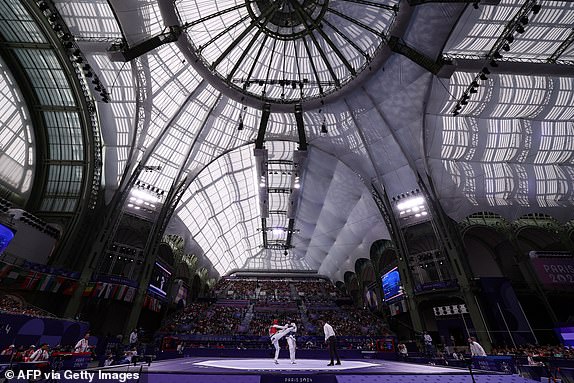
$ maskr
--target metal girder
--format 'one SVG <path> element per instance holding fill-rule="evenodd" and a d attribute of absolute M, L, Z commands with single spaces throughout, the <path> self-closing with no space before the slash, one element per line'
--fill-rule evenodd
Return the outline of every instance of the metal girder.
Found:
<path fill-rule="evenodd" d="M 237 21 L 221 31 L 205 43 L 197 47 L 199 53 L 200 52 L 204 50 L 204 49 L 235 28 L 239 25 L 240 25 L 251 16 L 247 15 L 237 20 Z M 237 40 L 237 41 L 230 45 L 235 47 L 238 41 L 240 41 L 241 40 Z"/>
<path fill-rule="evenodd" d="M 180 26 L 170 26 L 166 32 L 163 32 L 151 38 L 133 46 L 127 48 L 121 45 L 113 45 L 108 52 L 111 61 L 119 61 L 128 62 L 149 52 L 161 46 L 161 45 L 177 41 L 182 31 Z"/>
<path fill-rule="evenodd" d="M 503 60 L 497 60 L 498 67 L 489 67 L 489 71 L 492 73 L 521 75 L 541 75 L 567 77 L 574 77 L 574 63 L 568 64 L 551 63 L 540 61 L 514 61 L 507 59 Z M 479 73 L 485 65 L 485 58 L 469 58 L 466 56 L 459 57 L 456 55 L 448 55 L 448 58 L 452 59 L 455 68 L 459 71 Z"/>
<path fill-rule="evenodd" d="M 253 61 L 252 65 L 248 74 L 245 82 L 244 83 L 244 90 L 246 89 L 250 81 L 250 79 L 252 75 L 256 65 L 258 62 L 263 49 L 266 45 L 266 40 L 267 42 L 268 35 L 265 34 L 264 37 L 263 41 L 260 45 L 259 49 L 255 58 Z"/>
<path fill-rule="evenodd" d="M 494 5 L 498 5 L 500 2 L 500 0 L 407 0 L 409 5 L 412 6 L 420 5 L 428 3 L 452 3 L 473 4 Z"/>
<path fill-rule="evenodd" d="M 415 63 L 419 65 L 430 72 L 436 75 L 442 68 L 444 64 L 440 61 L 438 62 L 425 55 L 421 53 L 415 49 L 410 47 L 399 38 L 395 36 L 391 36 L 388 43 L 389 47 L 392 51 L 400 54 L 408 58 Z"/>
<path fill-rule="evenodd" d="M 1 41 L 0 39 L 0 49 L 53 49 L 55 48 L 48 43 L 41 43 L 19 42 L 15 42 Z"/>
<path fill-rule="evenodd" d="M 292 236 L 293 236 L 295 220 L 291 218 L 288 222 L 287 237 L 285 242 L 286 248 L 291 248 L 292 246 L 291 241 L 292 243 Z"/>
<path fill-rule="evenodd" d="M 323 92 L 323 89 L 321 85 L 321 80 L 319 77 L 314 61 L 307 43 L 307 41 L 304 37 L 302 40 L 306 51 L 309 58 L 309 62 L 313 71 L 315 77 L 318 85 L 320 94 L 324 93 Z M 299 71 L 299 75 L 300 77 L 300 73 Z"/>
<path fill-rule="evenodd" d="M 182 25 L 182 29 L 189 29 L 189 28 L 202 23 L 205 21 L 221 16 L 225 14 L 247 6 L 247 2 L 241 4 L 219 11 L 211 14 L 193 21 L 194 22 L 189 22 Z"/>
<path fill-rule="evenodd" d="M 298 7 L 294 5 L 296 13 L 308 34 L 315 45 L 321 57 L 333 79 L 338 86 L 341 84 L 333 69 L 330 63 L 325 54 L 313 33 L 313 29 L 310 28 L 305 19 L 304 16 L 305 13 L 301 10 L 300 6 Z M 310 52 L 306 43 L 306 39 L 303 38 L 310 60 L 313 65 L 311 58 L 312 56 Z M 297 1 L 291 0 L 291 3 L 295 3 L 299 5 Z M 318 82 L 319 80 L 318 76 L 317 78 Z"/>
<path fill-rule="evenodd" d="M 574 28 L 572 28 L 570 33 L 566 40 L 562 42 L 562 43 L 558 48 L 547 60 L 550 63 L 556 63 L 556 62 L 564 52 L 574 41 Z"/>
<path fill-rule="evenodd" d="M 262 149 L 265 135 L 269 118 L 270 116 L 271 109 L 271 105 L 269 103 L 265 103 L 263 107 L 263 111 L 258 132 L 258 135 L 256 140 L 255 147 L 257 149 Z"/>
<path fill-rule="evenodd" d="M 329 7 L 328 11 L 342 18 L 347 20 L 360 27 L 372 33 L 385 39 L 386 37 L 383 31 L 378 31 L 359 21 L 334 9 L 330 8 Z"/>
<path fill-rule="evenodd" d="M 304 127 L 304 123 L 302 115 L 302 108 L 301 104 L 297 104 L 296 106 L 295 104 L 295 118 L 297 126 L 299 141 L 299 150 L 303 150 L 306 151 L 307 149 L 307 144 L 305 131 Z"/>
<path fill-rule="evenodd" d="M 247 46 L 244 50 L 241 55 L 237 60 L 234 66 L 227 76 L 227 81 L 229 82 L 231 81 L 234 74 L 243 62 L 246 56 L 249 52 L 257 40 L 263 29 L 259 29 L 255 34 L 253 38 L 250 41 Z M 259 57 L 261 53 L 261 51 L 265 44 L 261 44 L 255 62 L 257 62 Z"/>
<path fill-rule="evenodd" d="M 287 211 L 283 210 L 270 210 L 269 213 L 271 215 L 287 215 Z"/>
<path fill-rule="evenodd" d="M 324 38 L 326 43 L 328 44 L 348 70 L 354 76 L 356 75 L 356 71 L 354 67 L 349 63 L 347 59 L 328 36 L 325 33 L 322 29 L 322 27 L 303 10 L 301 4 L 295 0 L 291 0 L 291 4 L 293 4 L 295 9 L 298 14 L 304 18 L 308 19 L 318 33 Z M 307 24 L 305 20 L 302 21 L 308 31 L 311 33 L 309 29 L 307 28 Z M 320 47 L 317 45 L 318 49 Z"/>
<path fill-rule="evenodd" d="M 370 60 L 371 58 L 369 54 L 365 52 L 351 39 L 345 34 L 343 33 L 335 26 L 327 20 L 323 20 L 322 22 L 329 26 L 350 45 L 357 51 L 364 56 L 366 60 Z"/>
<path fill-rule="evenodd" d="M 365 5 L 369 6 L 383 9 L 395 12 L 395 13 L 398 12 L 398 5 L 392 6 L 390 6 L 386 4 L 377 3 L 372 1 L 364 0 L 342 0 L 344 1 L 359 4 Z"/>
<path fill-rule="evenodd" d="M 258 18 L 253 20 L 242 32 L 225 50 L 211 65 L 209 69 L 214 70 L 221 62 L 238 44 L 248 33 L 262 21 L 266 19 L 265 25 L 270 20 L 275 13 L 277 11 L 278 7 L 276 3 L 272 3 L 269 7 L 264 10 Z"/>
<path fill-rule="evenodd" d="M 266 218 L 262 218 L 262 231 L 261 229 L 263 240 L 263 246 L 264 248 L 268 248 L 267 228 Z"/>
<path fill-rule="evenodd" d="M 275 159 L 277 160 L 268 160 L 268 164 L 270 165 L 272 164 L 289 165 L 293 165 L 293 161 L 291 160 Z"/>

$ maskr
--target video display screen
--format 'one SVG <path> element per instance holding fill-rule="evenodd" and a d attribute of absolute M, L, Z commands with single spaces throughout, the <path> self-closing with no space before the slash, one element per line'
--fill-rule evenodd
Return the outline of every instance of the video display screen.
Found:
<path fill-rule="evenodd" d="M 167 296 L 168 283 L 171 273 L 163 266 L 156 262 L 153 269 L 152 274 L 150 281 L 150 287 L 152 291 L 162 296 Z"/>
<path fill-rule="evenodd" d="M 14 237 L 14 232 L 10 229 L 4 225 L 0 224 L 0 254 L 3 252 L 10 243 Z"/>
<path fill-rule="evenodd" d="M 382 285 L 384 297 L 385 301 L 395 298 L 403 294 L 403 290 L 400 281 L 400 275 L 397 266 L 386 273 L 382 277 Z"/>

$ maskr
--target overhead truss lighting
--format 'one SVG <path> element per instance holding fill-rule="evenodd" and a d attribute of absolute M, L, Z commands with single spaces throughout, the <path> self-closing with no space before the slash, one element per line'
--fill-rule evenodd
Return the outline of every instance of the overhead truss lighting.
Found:
<path fill-rule="evenodd" d="M 412 224 L 421 222 L 430 219 L 426 201 L 423 195 L 418 188 L 405 193 L 402 193 L 392 198 L 393 204 L 400 220 L 404 223 Z"/>
<path fill-rule="evenodd" d="M 506 52 L 510 51 L 510 44 L 514 42 L 515 38 L 514 32 L 520 34 L 525 33 L 525 27 L 529 22 L 528 14 L 532 13 L 535 15 L 540 12 L 541 7 L 536 0 L 528 0 L 521 8 L 511 21 L 507 25 L 503 32 L 499 37 L 485 58 L 485 61 L 489 63 L 477 74 L 469 85 L 464 91 L 458 100 L 455 106 L 451 111 L 453 116 L 458 116 L 461 112 L 464 106 L 467 106 L 472 94 L 477 94 L 480 86 L 480 81 L 487 81 L 490 73 L 488 66 L 495 68 L 499 66 L 498 61 L 504 58 L 502 51 Z"/>

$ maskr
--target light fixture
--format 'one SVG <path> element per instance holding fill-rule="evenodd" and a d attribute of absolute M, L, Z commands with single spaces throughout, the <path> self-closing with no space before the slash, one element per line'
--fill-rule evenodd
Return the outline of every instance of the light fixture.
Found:
<path fill-rule="evenodd" d="M 487 75 L 491 73 L 489 69 L 487 67 L 483 67 L 481 71 L 483 73 Z"/>
<path fill-rule="evenodd" d="M 505 37 L 505 40 L 509 42 L 507 43 L 512 43 L 514 40 L 514 36 L 512 35 L 507 35 L 509 36 Z"/>
<path fill-rule="evenodd" d="M 479 77 L 481 81 L 482 80 L 484 81 L 488 80 L 488 78 L 485 73 L 481 73 Z"/>
<path fill-rule="evenodd" d="M 525 15 L 520 18 L 520 23 L 524 24 L 522 25 L 527 25 L 529 21 L 528 17 Z"/>
<path fill-rule="evenodd" d="M 321 127 L 321 134 L 327 134 L 328 132 L 325 122 L 326 121 L 323 121 Z"/>
<path fill-rule="evenodd" d="M 535 15 L 539 13 L 541 9 L 541 5 L 539 4 L 535 4 L 532 8 L 533 15 L 534 13 Z"/>
<path fill-rule="evenodd" d="M 503 50 L 508 52 L 510 49 L 510 47 L 508 43 L 507 43 L 503 45 L 502 48 Z"/>
<path fill-rule="evenodd" d="M 494 58 L 499 59 L 503 58 L 503 57 L 500 53 L 499 51 L 495 51 L 493 55 Z"/>
<path fill-rule="evenodd" d="M 494 67 L 498 67 L 498 63 L 494 60 L 491 60 L 490 62 L 490 66 Z"/>
<path fill-rule="evenodd" d="M 407 200 L 403 202 L 397 204 L 397 209 L 400 210 L 406 210 L 404 211 L 411 209 L 416 206 L 424 206 L 425 201 L 423 197 L 422 196 L 418 196 L 416 197 L 411 197 Z"/>
<path fill-rule="evenodd" d="M 523 26 L 524 25 L 520 25 L 520 23 L 516 28 L 516 32 L 521 34 L 525 32 L 525 30 Z"/>

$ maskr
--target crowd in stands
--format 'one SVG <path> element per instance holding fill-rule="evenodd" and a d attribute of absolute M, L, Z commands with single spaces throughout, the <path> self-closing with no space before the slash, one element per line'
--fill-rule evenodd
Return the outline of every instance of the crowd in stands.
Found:
<path fill-rule="evenodd" d="M 278 301 L 287 301 L 292 300 L 290 285 L 287 281 L 281 281 L 265 280 L 258 282 L 259 294 L 260 297 L 264 296 L 267 300 Z"/>
<path fill-rule="evenodd" d="M 208 303 L 193 303 L 188 306 L 171 317 L 160 330 L 160 332 L 171 333 L 176 334 L 180 333 L 195 334 L 205 334 L 220 335 L 238 332 L 241 321 L 245 315 L 246 307 L 242 307 L 219 305 L 212 305 Z"/>
<path fill-rule="evenodd" d="M 212 297 L 224 299 L 252 299 L 287 302 L 302 296 L 309 300 L 329 300 L 344 297 L 343 293 L 334 287 L 329 281 L 321 279 L 313 280 L 284 280 L 262 279 L 227 279 L 223 278 L 214 286 Z"/>
<path fill-rule="evenodd" d="M 238 332 L 241 321 L 245 314 L 246 308 L 231 307 L 220 305 L 215 305 L 208 308 L 208 309 L 193 325 L 191 333 L 203 334 L 207 333 L 217 335 L 230 334 L 234 334 Z"/>
<path fill-rule="evenodd" d="M 53 317 L 53 315 L 45 311 L 35 307 L 28 305 L 15 297 L 11 295 L 4 295 L 0 297 L 0 312 L 4 312 L 14 314 L 21 314 L 30 316 L 43 317 L 49 316 Z"/>
<path fill-rule="evenodd" d="M 341 308 L 325 310 L 309 310 L 308 315 L 309 321 L 315 328 L 319 327 L 320 320 L 336 324 L 337 328 L 337 334 L 341 336 L 366 336 L 387 335 L 388 332 L 382 321 L 376 318 L 371 314 L 364 310 L 359 310 L 352 306 L 341 306 Z"/>
<path fill-rule="evenodd" d="M 280 323 L 295 322 L 298 326 L 298 336 L 321 336 L 323 331 L 318 321 L 323 320 L 333 324 L 339 336 L 365 336 L 374 337 L 388 335 L 384 322 L 369 312 L 350 305 L 341 305 L 342 301 L 338 300 L 337 290 L 328 280 L 318 279 L 244 279 L 229 278 L 220 280 L 215 287 L 215 293 L 209 302 L 192 304 L 171 316 L 159 331 L 164 334 L 217 335 L 250 335 L 267 336 L 270 324 L 276 318 Z M 242 307 L 236 302 L 244 302 Z"/>
<path fill-rule="evenodd" d="M 187 306 L 181 310 L 173 314 L 164 325 L 160 328 L 160 332 L 173 333 L 173 334 L 189 332 L 191 331 L 192 324 L 197 322 L 200 315 L 206 310 L 209 305 L 208 303 L 192 303 Z"/>
<path fill-rule="evenodd" d="M 542 346 L 528 345 L 523 345 L 516 347 L 494 347 L 490 354 L 493 355 L 499 355 L 524 356 L 532 358 L 534 359 L 530 362 L 537 363 L 536 358 L 559 358 L 574 359 L 574 347 L 557 346 L 547 345 Z"/>
<path fill-rule="evenodd" d="M 340 289 L 336 288 L 333 284 L 329 283 L 326 283 L 324 286 L 327 294 L 335 298 L 343 298 L 348 297 Z"/>
<path fill-rule="evenodd" d="M 221 279 L 216 285 L 214 289 L 214 296 L 222 298 L 245 299 L 251 299 L 255 298 L 255 293 L 257 286 L 257 282 L 254 280 L 231 280 Z"/>
<path fill-rule="evenodd" d="M 299 312 L 257 312 L 250 322 L 248 334 L 253 335 L 268 336 L 268 333 L 270 326 L 274 319 L 277 319 L 280 325 L 284 325 L 288 323 L 294 322 L 299 324 L 297 334 L 299 336 L 306 335 L 302 326 L 301 325 L 301 318 Z"/>

